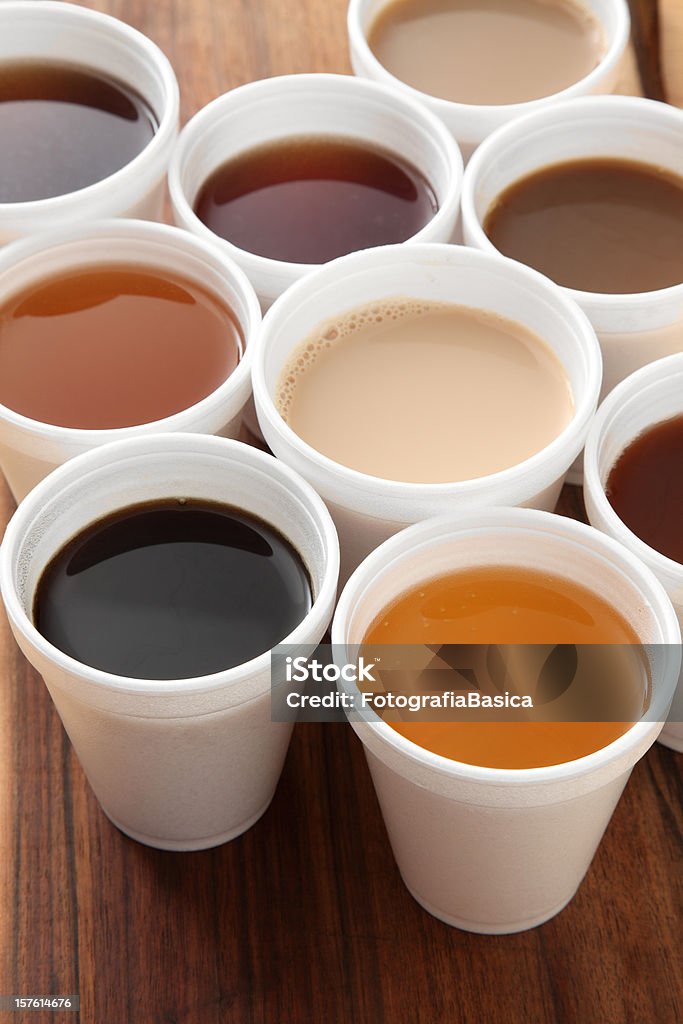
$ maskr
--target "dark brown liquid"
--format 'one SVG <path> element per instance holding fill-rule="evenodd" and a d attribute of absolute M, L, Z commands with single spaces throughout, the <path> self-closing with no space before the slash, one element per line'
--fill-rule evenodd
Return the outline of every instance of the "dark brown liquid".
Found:
<path fill-rule="evenodd" d="M 134 159 L 153 137 L 157 126 L 156 117 L 141 97 L 127 86 L 92 71 L 66 65 L 25 61 L 0 64 L 0 202 L 11 203 L 45 199 L 76 191 L 108 177 Z"/>
<path fill-rule="evenodd" d="M 206 501 L 170 499 L 126 508 L 88 527 L 59 552 L 41 576 L 34 600 L 34 623 L 41 634 L 57 648 L 82 663 L 123 676 L 148 679 L 181 679 L 215 673 L 244 663 L 272 649 L 302 621 L 312 605 L 308 575 L 299 554 L 272 526 L 242 511 Z"/>
<path fill-rule="evenodd" d="M 656 168 L 632 162 L 609 159 L 591 159 L 565 163 L 546 168 L 515 183 L 501 195 L 485 219 L 485 232 L 499 251 L 544 273 L 560 285 L 584 291 L 611 294 L 637 293 L 661 289 L 683 283 L 683 179 Z"/>
<path fill-rule="evenodd" d="M 304 137 L 254 148 L 223 165 L 208 178 L 194 203 L 197 216 L 214 232 L 245 251 L 284 262 L 320 264 L 352 252 L 379 245 L 402 242 L 415 235 L 433 216 L 438 206 L 430 185 L 415 168 L 394 155 L 344 139 Z"/>
<path fill-rule="evenodd" d="M 192 282 L 151 269 L 107 266 L 75 271 L 49 279 L 8 299 L 0 308 L 0 404 L 35 420 L 66 427 L 97 429 L 125 427 L 159 420 L 194 405 L 222 384 L 238 364 L 244 344 L 234 314 L 207 291 Z"/>
<path fill-rule="evenodd" d="M 610 472 L 607 485 L 607 497 L 619 517 L 631 531 L 652 548 L 683 565 L 683 415 L 654 426 L 641 435 L 626 448 Z"/>

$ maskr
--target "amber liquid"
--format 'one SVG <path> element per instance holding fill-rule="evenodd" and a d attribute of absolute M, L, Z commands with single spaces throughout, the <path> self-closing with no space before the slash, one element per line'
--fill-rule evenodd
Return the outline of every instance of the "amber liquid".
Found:
<path fill-rule="evenodd" d="M 244 250 L 271 259 L 294 263 L 319 264 L 367 247 L 403 242 L 421 230 L 436 212 L 437 203 L 430 185 L 416 169 L 395 155 L 349 140 L 327 137 L 302 137 L 252 148 L 216 170 L 204 184 L 195 201 L 196 214 L 212 231 Z"/>
<path fill-rule="evenodd" d="M 133 160 L 149 143 L 157 128 L 156 118 L 141 96 L 123 84 L 93 71 L 67 65 L 23 61 L 0 64 L 0 203 L 14 203 L 46 199 L 82 189 L 109 176 Z"/>
<path fill-rule="evenodd" d="M 234 314 L 206 290 L 189 281 L 142 268 L 113 266 L 73 272 L 54 277 L 8 299 L 0 309 L 0 403 L 29 418 L 58 426 L 91 429 L 119 428 L 155 421 L 179 412 L 208 396 L 232 373 L 240 359 L 244 343 Z"/>
<path fill-rule="evenodd" d="M 501 253 L 537 269 L 562 286 L 595 293 L 618 294 L 648 292 L 683 283 L 683 178 L 644 164 L 613 159 L 590 159 L 567 162 L 543 169 L 515 183 L 501 195 L 487 215 L 484 226 L 487 235 Z"/>
<path fill-rule="evenodd" d="M 608 499 L 619 517 L 632 532 L 648 545 L 674 561 L 683 564 L 683 416 L 678 416 L 654 426 L 635 439 L 621 455 L 609 475 L 606 492 Z"/>
<path fill-rule="evenodd" d="M 368 629 L 363 643 L 375 645 L 402 644 L 610 644 L 621 645 L 638 644 L 638 637 L 623 617 L 598 595 L 572 582 L 527 569 L 480 567 L 435 578 L 407 591 L 383 611 Z M 645 709 L 647 691 L 643 680 L 630 681 L 635 697 L 632 721 L 495 721 L 479 722 L 445 721 L 390 721 L 391 726 L 408 739 L 433 752 L 458 761 L 495 768 L 531 768 L 566 762 L 596 751 L 621 736 Z"/>

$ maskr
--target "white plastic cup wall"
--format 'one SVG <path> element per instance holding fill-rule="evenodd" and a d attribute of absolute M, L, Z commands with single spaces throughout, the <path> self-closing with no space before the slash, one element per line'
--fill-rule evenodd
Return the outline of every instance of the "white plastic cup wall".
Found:
<path fill-rule="evenodd" d="M 293 263 L 270 259 L 245 251 L 213 233 L 193 211 L 198 193 L 211 174 L 230 159 L 255 147 L 302 136 L 330 136 L 354 140 L 393 153 L 419 170 L 432 187 L 439 207 L 435 215 L 410 241 L 451 242 L 458 222 L 463 162 L 458 147 L 438 119 L 420 103 L 385 86 L 359 80 L 347 75 L 319 74 L 295 74 L 248 83 L 221 96 L 199 111 L 182 130 L 169 169 L 169 188 L 176 223 L 202 237 L 214 239 L 242 267 L 254 286 L 264 311 L 291 285 L 316 269 L 317 265 Z"/>
<path fill-rule="evenodd" d="M 254 398 L 261 429 L 271 450 L 312 484 L 328 504 L 340 537 L 343 582 L 369 552 L 405 526 L 448 511 L 497 505 L 524 505 L 550 510 L 555 507 L 569 466 L 582 449 L 601 386 L 601 353 L 593 329 L 582 311 L 545 277 L 517 263 L 462 247 L 435 244 L 413 244 L 376 248 L 335 260 L 292 287 L 266 314 L 254 348 L 253 377 Z M 454 483 L 416 484 L 381 479 L 347 468 L 317 452 L 291 429 L 279 414 L 275 401 L 278 380 L 292 352 L 323 322 L 362 306 L 398 296 L 436 302 L 449 302 L 498 314 L 526 326 L 547 343 L 562 363 L 574 394 L 575 412 L 569 424 L 553 442 L 530 458 L 506 470 L 476 479 Z M 465 439 L 453 438 L 453 443 L 467 443 Z"/>
<path fill-rule="evenodd" d="M 90 783 L 107 816 L 126 834 L 148 845 L 175 851 L 213 847 L 242 833 L 263 814 L 274 793 L 289 742 L 292 725 L 271 722 L 269 652 L 223 673 L 176 681 L 148 681 L 121 677 L 88 667 L 59 651 L 40 635 L 32 624 L 32 602 L 42 571 L 57 551 L 84 527 L 128 505 L 181 495 L 225 503 L 252 513 L 278 529 L 299 552 L 310 575 L 314 600 L 311 610 L 285 642 L 317 644 L 332 618 L 338 575 L 338 548 L 335 530 L 323 503 L 307 484 L 271 456 L 236 441 L 198 435 L 176 434 L 139 438 L 108 445 L 74 459 L 42 482 L 21 505 L 8 526 L 0 553 L 0 586 L 13 633 L 24 654 L 44 679 Z"/>
<path fill-rule="evenodd" d="M 120 264 L 175 274 L 200 285 L 232 310 L 242 330 L 245 346 L 243 356 L 234 371 L 216 390 L 196 404 L 163 419 L 130 427 L 98 430 L 61 427 L 36 421 L 0 404 L 0 466 L 17 501 L 21 500 L 32 487 L 63 462 L 100 444 L 163 431 L 185 431 L 235 437 L 239 434 L 243 409 L 252 392 L 250 382 L 252 339 L 262 319 L 257 297 L 242 271 L 217 246 L 168 225 L 122 219 L 75 226 L 17 241 L 0 250 L 0 306 L 21 290 L 72 270 Z"/>
<path fill-rule="evenodd" d="M 499 130 L 482 145 L 469 164 L 464 178 L 462 208 L 465 243 L 487 252 L 498 252 L 482 227 L 488 211 L 502 193 L 514 183 L 547 167 L 571 160 L 611 158 L 644 163 L 683 177 L 683 111 L 653 100 L 625 97 L 602 97 L 574 101 L 554 110 L 542 111 Z M 591 321 L 601 342 L 604 368 L 602 398 L 636 368 L 683 349 L 683 283 L 663 290 L 634 294 L 604 294 L 568 289 L 563 290 L 579 304 Z"/>
<path fill-rule="evenodd" d="M 396 861 L 408 890 L 425 909 L 448 924 L 470 931 L 494 934 L 516 932 L 539 925 L 564 909 L 583 879 L 631 771 L 656 738 L 662 722 L 640 721 L 608 746 L 580 759 L 548 767 L 510 770 L 469 765 L 432 753 L 400 735 L 387 722 L 351 721 L 364 747 Z M 389 603 L 408 588 L 449 571 L 490 564 L 528 567 L 562 576 L 601 595 L 629 621 L 643 643 L 662 645 L 652 649 L 653 707 L 665 718 L 680 665 L 680 629 L 666 591 L 647 567 L 620 545 L 589 527 L 558 516 L 527 509 L 484 509 L 418 524 L 384 544 L 363 563 L 344 588 L 333 620 L 332 641 L 340 660 L 353 660 L 353 652 L 374 619 Z"/>
<path fill-rule="evenodd" d="M 605 490 L 610 473 L 623 451 L 642 433 L 651 427 L 668 419 L 683 415 L 683 353 L 658 361 L 638 371 L 621 383 L 601 406 L 589 433 L 584 459 L 584 492 L 587 514 L 592 525 L 619 541 L 652 570 L 669 594 L 680 622 L 683 627 L 683 566 L 652 548 L 628 529 L 608 501 Z M 661 743 L 678 751 L 683 751 L 683 673 L 674 698 L 668 722 L 659 737 Z"/>
<path fill-rule="evenodd" d="M 64 195 L 29 202 L 0 203 L 0 244 L 36 232 L 96 219 L 120 216 L 150 219 L 161 218 L 165 191 L 165 176 L 178 129 L 179 95 L 177 80 L 168 59 L 152 41 L 125 23 L 107 15 L 70 3 L 62 3 L 51 0 L 5 0 L 0 6 L 0 62 L 23 60 L 51 61 L 87 68 L 121 82 L 139 94 L 155 114 L 158 127 L 149 143 L 132 161 L 106 178 L 87 187 Z"/>
<path fill-rule="evenodd" d="M 368 45 L 368 32 L 377 15 L 393 0 L 350 0 L 347 22 L 352 66 L 356 75 L 389 85 L 404 95 L 420 100 L 443 121 L 458 142 L 466 162 L 480 143 L 496 129 L 528 113 L 546 110 L 552 113 L 561 102 L 577 97 L 611 92 L 617 85 L 630 32 L 630 16 L 626 0 L 584 0 L 585 6 L 595 14 L 603 27 L 606 44 L 605 54 L 595 69 L 579 81 L 558 93 L 523 103 L 496 105 L 476 105 L 457 103 L 421 92 L 397 78 L 382 65 Z"/>

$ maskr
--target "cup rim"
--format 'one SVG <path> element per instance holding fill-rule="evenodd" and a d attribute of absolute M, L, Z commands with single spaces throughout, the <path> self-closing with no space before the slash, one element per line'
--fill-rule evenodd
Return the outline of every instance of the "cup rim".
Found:
<path fill-rule="evenodd" d="M 310 622 L 324 618 L 326 608 L 332 608 L 336 593 L 339 567 L 339 546 L 336 531 L 327 507 L 317 493 L 300 475 L 267 453 L 238 441 L 212 435 L 181 433 L 170 433 L 123 440 L 98 447 L 73 458 L 50 473 L 21 502 L 8 524 L 0 549 L 0 590 L 9 618 L 38 653 L 61 670 L 99 689 L 137 694 L 185 696 L 201 692 L 211 692 L 234 686 L 254 675 L 269 670 L 271 653 L 270 649 L 248 661 L 216 673 L 182 679 L 142 679 L 118 675 L 88 665 L 66 654 L 52 644 L 37 630 L 18 597 L 12 564 L 15 554 L 37 515 L 67 487 L 84 478 L 92 471 L 156 453 L 174 453 L 182 460 L 206 454 L 224 458 L 227 467 L 237 456 L 243 466 L 245 458 L 250 462 L 250 469 L 270 481 L 274 479 L 295 494 L 306 508 L 321 537 L 325 553 L 325 562 L 318 591 L 306 616 L 280 643 L 291 644 L 302 643 Z M 77 536 L 88 524 L 76 528 L 72 536 Z"/>
<path fill-rule="evenodd" d="M 253 272 L 264 269 L 279 270 L 298 277 L 313 272 L 326 264 L 297 263 L 269 258 L 239 247 L 210 229 L 196 214 L 182 184 L 182 174 L 189 158 L 197 147 L 215 131 L 215 122 L 222 120 L 245 101 L 257 97 L 263 103 L 281 104 L 284 92 L 306 90 L 316 83 L 326 83 L 359 98 L 376 96 L 389 100 L 404 121 L 422 122 L 440 148 L 449 169 L 449 179 L 443 200 L 435 213 L 420 230 L 400 244 L 419 242 L 426 234 L 430 234 L 459 208 L 464 169 L 462 154 L 456 141 L 438 117 L 415 99 L 401 95 L 386 85 L 344 74 L 328 73 L 294 73 L 248 82 L 220 95 L 198 110 L 181 130 L 169 164 L 168 173 L 168 187 L 174 211 L 193 232 L 217 241 Z M 357 134 L 355 138 L 371 142 L 368 135 Z M 422 168 L 414 165 L 427 180 L 434 187 Z M 287 136 L 301 135 L 301 132 L 290 132 Z"/>
<path fill-rule="evenodd" d="M 681 407 L 679 416 L 683 416 L 683 351 L 655 361 L 635 371 L 617 385 L 601 404 L 591 425 L 584 450 L 584 486 L 587 498 L 594 506 L 601 519 L 608 524 L 610 534 L 623 546 L 635 554 L 655 572 L 678 577 L 683 585 L 683 565 L 647 544 L 624 523 L 608 500 L 599 469 L 600 450 L 606 434 L 615 420 L 625 411 L 627 404 L 636 404 L 647 395 L 655 394 L 674 378 L 680 378 L 681 390 Z M 626 447 L 645 431 L 641 431 L 632 435 Z M 646 430 L 652 428 L 665 420 L 655 419 Z M 615 459 L 611 464 L 610 469 L 617 463 Z"/>
<path fill-rule="evenodd" d="M 676 126 L 683 134 L 683 111 L 668 104 L 647 98 L 616 95 L 603 96 L 584 96 L 564 102 L 559 109 L 534 111 L 496 129 L 479 146 L 468 163 L 463 179 L 461 202 L 463 229 L 473 240 L 473 245 L 481 251 L 502 255 L 487 235 L 477 210 L 476 194 L 480 176 L 504 157 L 507 146 L 519 140 L 535 129 L 541 131 L 552 130 L 560 119 L 568 119 L 575 115 L 581 122 L 581 129 L 591 121 L 611 115 L 636 118 L 659 118 L 660 122 L 680 122 Z M 622 293 L 594 292 L 571 288 L 556 282 L 557 286 L 584 308 L 589 310 L 596 306 L 618 307 L 624 310 L 640 308 L 645 303 L 655 305 L 683 298 L 683 282 L 665 288 L 642 292 Z M 571 162 L 572 158 L 564 160 L 544 160 L 509 184 L 506 188 L 545 168 Z M 636 161 L 647 166 L 659 166 L 644 159 Z"/>
<path fill-rule="evenodd" d="M 616 20 L 615 31 L 600 62 L 586 75 L 562 90 L 529 100 L 511 104 L 468 104 L 450 100 L 418 90 L 391 73 L 378 59 L 369 45 L 367 35 L 362 25 L 361 8 L 365 0 L 350 0 L 347 15 L 347 28 L 352 52 L 361 53 L 365 65 L 370 65 L 380 81 L 385 82 L 430 105 L 443 119 L 454 113 L 478 113 L 483 118 L 504 113 L 515 119 L 532 110 L 543 109 L 551 104 L 583 94 L 599 81 L 617 65 L 628 43 L 631 24 L 629 11 L 626 0 L 611 0 Z M 605 31 L 604 21 L 596 14 L 597 19 Z"/>
<path fill-rule="evenodd" d="M 6 0 L 0 6 L 0 17 L 20 13 L 24 17 L 34 15 L 39 18 L 49 15 L 56 17 L 70 17 L 95 26 L 105 32 L 114 33 L 131 48 L 135 47 L 145 60 L 156 69 L 164 94 L 162 110 L 158 112 L 158 126 L 149 142 L 133 159 L 111 174 L 82 188 L 54 196 L 29 201 L 0 203 L 0 220 L 5 218 L 14 220 L 30 215 L 50 214 L 69 204 L 73 205 L 99 198 L 116 187 L 121 188 L 130 179 L 134 182 L 143 172 L 145 165 L 157 158 L 158 153 L 171 144 L 177 129 L 180 99 L 177 78 L 169 60 L 157 44 L 144 34 L 123 21 L 108 14 L 59 0 Z"/>
<path fill-rule="evenodd" d="M 233 283 L 246 307 L 246 322 L 237 321 L 244 335 L 243 351 L 237 366 L 213 391 L 197 402 L 161 419 L 126 426 L 98 429 L 60 426 L 31 418 L 0 403 L 0 420 L 35 437 L 83 445 L 98 445 L 146 433 L 168 430 L 182 430 L 186 420 L 210 411 L 241 387 L 249 385 L 254 342 L 262 317 L 260 305 L 254 289 L 243 270 L 217 245 L 174 226 L 156 222 L 123 218 L 112 218 L 52 229 L 15 240 L 0 249 L 0 278 L 24 262 L 49 250 L 81 241 L 99 241 L 102 246 L 111 238 L 149 240 L 174 250 L 180 247 L 193 251 L 198 260 L 210 259 L 222 266 L 225 277 Z M 34 284 L 44 282 L 52 275 L 36 275 Z M 101 266 L 109 263 L 103 247 Z M 99 264 L 91 261 L 87 264 L 91 269 Z"/>
<path fill-rule="evenodd" d="M 561 526 L 565 538 L 582 543 L 588 537 L 611 558 L 612 563 L 626 571 L 633 585 L 645 591 L 668 644 L 681 642 L 680 627 L 674 610 L 664 588 L 650 568 L 619 542 L 591 526 L 547 511 L 514 507 L 491 507 L 484 509 L 452 513 L 418 522 L 390 538 L 368 555 L 349 578 L 340 595 L 331 628 L 332 644 L 347 645 L 346 632 L 356 597 L 407 551 L 428 547 L 449 532 L 511 527 L 532 532 L 557 533 L 556 527 Z M 591 773 L 620 759 L 645 740 L 661 723 L 641 719 L 610 743 L 587 755 L 554 765 L 531 768 L 499 768 L 474 765 L 445 757 L 419 745 L 403 736 L 384 721 L 365 721 L 359 724 L 409 760 L 449 778 L 488 784 L 524 785 L 571 780 Z"/>
<path fill-rule="evenodd" d="M 521 473 L 527 474 L 542 466 L 567 444 L 568 436 L 578 435 L 591 420 L 596 406 L 602 381 L 602 357 L 597 337 L 585 313 L 546 277 L 534 270 L 498 254 L 488 254 L 467 246 L 444 243 L 402 243 L 368 249 L 330 261 L 290 287 L 268 310 L 257 333 L 252 370 L 252 384 L 258 415 L 264 417 L 271 430 L 279 435 L 302 457 L 357 491 L 376 493 L 399 499 L 420 496 L 468 495 L 487 487 L 518 481 Z M 417 261 L 447 262 L 459 259 L 486 267 L 504 268 L 543 291 L 544 297 L 560 307 L 567 320 L 584 342 L 583 353 L 586 363 L 586 385 L 582 397 L 574 396 L 575 407 L 573 417 L 556 438 L 530 457 L 503 470 L 467 480 L 432 483 L 419 483 L 386 479 L 353 469 L 322 454 L 296 434 L 279 413 L 265 380 L 265 365 L 270 343 L 278 321 L 306 301 L 307 294 L 320 285 L 326 286 L 337 277 L 341 278 L 354 269 L 361 271 L 378 263 Z"/>

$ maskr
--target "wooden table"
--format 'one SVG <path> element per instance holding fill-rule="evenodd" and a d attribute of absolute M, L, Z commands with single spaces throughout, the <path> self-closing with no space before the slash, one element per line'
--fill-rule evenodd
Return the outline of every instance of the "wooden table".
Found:
<path fill-rule="evenodd" d="M 446 927 L 421 910 L 404 889 L 393 860 L 359 744 L 347 726 L 298 725 L 276 799 L 262 820 L 243 837 L 214 851 L 182 855 L 153 851 L 126 838 L 106 821 L 87 785 L 42 682 L 18 653 L 3 614 L 0 623 L 0 957 L 0 994 L 80 994 L 83 1024 L 604 1024 L 676 1024 L 683 1018 L 675 954 L 681 918 L 673 881 L 681 876 L 680 757 L 657 744 L 636 768 L 587 877 L 574 901 L 559 917 L 529 933 L 505 937 L 474 936 Z M 180 76 L 183 119 L 216 95 L 250 79 L 288 72 L 348 71 L 343 0 L 100 0 L 92 5 L 123 18 L 154 38 L 167 52 Z M 659 62 L 654 0 L 633 0 L 639 14 L 636 42 L 647 90 L 661 97 L 668 76 L 674 97 L 681 101 L 682 0 L 661 0 L 663 60 Z M 566 488 L 561 510 L 581 517 L 579 492 Z M 0 526 L 13 511 L 9 493 L 0 482 Z M 5 1019 L 20 1024 L 49 1016 L 19 1013 Z M 624 88 L 638 91 L 633 65 L 626 73 Z"/>

